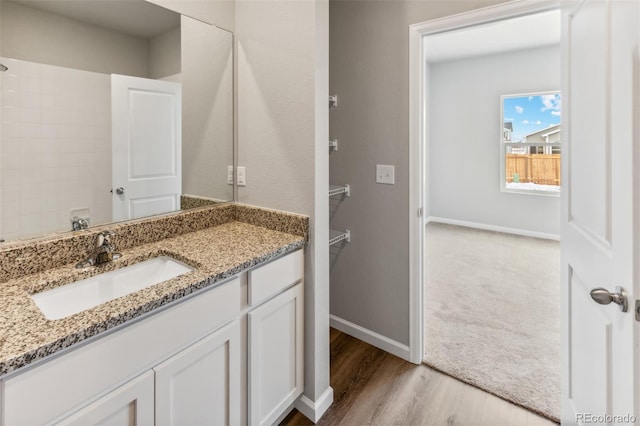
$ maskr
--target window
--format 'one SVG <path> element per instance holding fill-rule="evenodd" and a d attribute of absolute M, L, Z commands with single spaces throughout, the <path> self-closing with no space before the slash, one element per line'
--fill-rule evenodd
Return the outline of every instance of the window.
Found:
<path fill-rule="evenodd" d="M 501 190 L 507 192 L 517 192 L 545 194 L 560 194 L 561 123 L 561 94 L 557 92 L 541 92 L 528 94 L 506 95 L 501 96 L 501 139 L 500 143 L 501 157 Z"/>

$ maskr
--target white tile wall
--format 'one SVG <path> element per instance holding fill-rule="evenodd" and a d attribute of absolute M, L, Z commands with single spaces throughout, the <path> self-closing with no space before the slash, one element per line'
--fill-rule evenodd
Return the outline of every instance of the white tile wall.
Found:
<path fill-rule="evenodd" d="M 70 210 L 89 208 L 92 224 L 111 222 L 111 100 L 109 75 L 4 58 L 0 59 L 10 69 L 0 74 L 0 237 L 9 240 L 71 229 Z"/>

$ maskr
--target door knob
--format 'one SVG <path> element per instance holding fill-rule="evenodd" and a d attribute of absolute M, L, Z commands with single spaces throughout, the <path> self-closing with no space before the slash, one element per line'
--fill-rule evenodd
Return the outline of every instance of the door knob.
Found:
<path fill-rule="evenodd" d="M 125 191 L 123 187 L 119 187 L 117 188 L 116 189 L 116 194 L 120 195 L 124 194 Z"/>
<path fill-rule="evenodd" d="M 595 288 L 591 290 L 590 294 L 593 300 L 598 303 L 602 305 L 607 305 L 612 302 L 619 305 L 622 311 L 623 312 L 627 312 L 628 306 L 627 298 L 625 290 L 621 287 L 616 287 L 614 294 L 610 292 L 606 289 L 601 287 L 599 288 Z"/>

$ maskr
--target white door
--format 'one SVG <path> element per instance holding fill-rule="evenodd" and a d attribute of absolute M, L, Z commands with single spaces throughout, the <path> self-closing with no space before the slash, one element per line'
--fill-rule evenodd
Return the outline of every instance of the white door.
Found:
<path fill-rule="evenodd" d="M 241 378 L 240 329 L 239 323 L 236 321 L 189 347 L 155 368 L 156 376 L 156 425 L 173 425 L 177 426 L 200 425 L 235 425 L 240 423 Z"/>
<path fill-rule="evenodd" d="M 152 426 L 154 422 L 154 375 L 152 371 L 148 371 L 127 383 L 119 387 L 73 415 L 58 423 L 58 425 L 73 425 L 86 426 L 91 425 Z"/>
<path fill-rule="evenodd" d="M 638 115 L 637 102 L 639 90 L 638 19 L 639 1 L 601 0 L 587 0 L 570 11 L 565 11 L 563 35 L 565 51 L 563 98 L 563 122 L 567 153 L 563 158 L 563 184 L 565 188 L 562 217 L 563 360 L 562 424 L 619 424 L 640 413 L 637 406 L 636 333 L 640 324 L 634 320 L 634 306 L 637 290 L 634 283 L 637 273 L 637 255 L 639 212 L 635 211 L 637 199 L 633 170 L 639 170 L 637 162 Z M 590 293 L 594 288 L 603 287 L 612 293 L 618 285 L 626 290 L 629 306 L 625 313 L 614 303 L 600 305 L 593 300 Z"/>
<path fill-rule="evenodd" d="M 113 220 L 118 221 L 142 217 L 174 211 L 180 208 L 181 180 L 181 87 L 178 83 L 112 74 L 112 162 Z"/>

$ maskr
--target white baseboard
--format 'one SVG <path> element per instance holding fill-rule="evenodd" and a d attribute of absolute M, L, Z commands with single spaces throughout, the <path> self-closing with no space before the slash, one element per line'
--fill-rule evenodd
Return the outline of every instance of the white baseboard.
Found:
<path fill-rule="evenodd" d="M 348 321 L 334 315 L 330 315 L 330 326 L 347 334 L 401 358 L 408 361 L 410 360 L 410 351 L 409 346 L 400 343 L 387 337 Z"/>
<path fill-rule="evenodd" d="M 294 401 L 273 423 L 273 425 L 278 425 L 283 422 L 283 421 L 295 408 L 296 401 Z"/>
<path fill-rule="evenodd" d="M 322 416 L 331 405 L 333 401 L 333 391 L 332 387 L 328 387 L 315 402 L 303 395 L 295 402 L 295 408 L 314 423 L 318 422 Z"/>
<path fill-rule="evenodd" d="M 497 226 L 465 221 L 430 216 L 426 218 L 425 223 L 433 222 L 467 227 L 504 233 L 551 240 L 560 241 L 560 235 L 547 233 L 544 233 L 513 228 Z"/>

